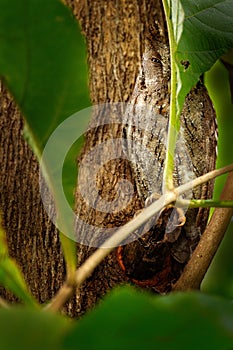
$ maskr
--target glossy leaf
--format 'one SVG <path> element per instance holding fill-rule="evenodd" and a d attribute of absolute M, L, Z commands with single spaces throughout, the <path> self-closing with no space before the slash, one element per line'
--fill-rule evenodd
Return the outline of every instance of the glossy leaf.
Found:
<path fill-rule="evenodd" d="M 14 0 L 10 2 L 6 0 L 0 0 L 0 74 L 17 103 L 25 119 L 26 128 L 25 135 L 39 159 L 47 142 L 54 130 L 69 116 L 89 105 L 89 98 L 87 82 L 87 73 L 85 44 L 77 22 L 68 8 L 60 0 Z M 67 158 L 64 173 L 65 181 L 63 185 L 64 192 L 68 197 L 68 201 L 73 204 L 73 194 L 77 178 L 77 170 L 74 165 L 77 154 Z M 54 195 L 57 213 L 62 213 L 62 206 L 60 202 L 53 176 L 53 170 L 49 164 L 43 167 L 44 174 Z M 76 254 L 70 255 L 75 245 L 66 241 L 64 252 L 69 265 L 76 265 Z"/>
<path fill-rule="evenodd" d="M 166 296 L 149 296 L 126 287 L 116 290 L 110 294 L 101 305 L 92 312 L 88 314 L 76 324 L 66 337 L 63 345 L 68 349 L 104 349 L 161 349 L 165 350 L 178 349 L 187 349 L 191 350 L 202 349 L 229 349 L 233 347 L 233 306 L 231 302 L 198 293 L 185 293 L 173 294 Z"/>
<path fill-rule="evenodd" d="M 66 118 L 89 104 L 85 58 L 85 45 L 78 26 L 69 9 L 64 6 L 59 0 L 30 0 L 14 0 L 10 3 L 6 0 L 0 0 L 0 73 L 9 88 L 25 117 L 33 145 L 41 152 L 49 136 L 56 127 Z"/>
<path fill-rule="evenodd" d="M 171 14 L 170 18 L 172 22 L 174 35 L 173 50 L 175 48 L 178 73 L 177 78 L 177 98 L 179 103 L 179 107 L 181 107 L 187 94 L 194 85 L 198 82 L 200 75 L 210 69 L 219 57 L 233 47 L 233 5 L 232 0 L 199 0 L 195 1 L 189 0 L 177 0 L 168 2 L 170 7 Z M 184 17 L 179 14 L 183 13 Z"/>

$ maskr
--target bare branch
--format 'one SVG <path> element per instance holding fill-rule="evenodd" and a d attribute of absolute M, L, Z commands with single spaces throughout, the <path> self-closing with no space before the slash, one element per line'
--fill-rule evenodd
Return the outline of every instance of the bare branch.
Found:
<path fill-rule="evenodd" d="M 233 214 L 233 208 L 217 208 L 214 212 L 208 225 L 204 233 L 203 234 L 199 243 L 193 254 L 185 268 L 181 276 L 172 290 L 181 291 L 192 289 L 199 289 L 202 281 L 215 254 L 222 240 L 228 225 L 230 221 Z M 233 173 L 231 172 L 228 176 L 226 183 L 221 195 L 221 200 L 233 200 Z"/>
<path fill-rule="evenodd" d="M 74 292 L 76 287 L 80 287 L 83 282 L 91 275 L 94 270 L 103 259 L 131 233 L 135 231 L 142 224 L 152 217 L 155 213 L 160 211 L 163 207 L 169 204 L 174 201 L 176 197 L 175 193 L 170 193 L 169 196 L 162 195 L 156 202 L 152 203 L 149 207 L 144 209 L 139 215 L 122 227 L 98 249 L 80 266 L 76 272 L 76 285 L 74 286 L 69 285 L 67 281 L 58 292 L 48 305 L 46 305 L 46 309 L 50 310 L 55 311 L 61 308 L 68 299 Z"/>
<path fill-rule="evenodd" d="M 57 293 L 51 301 L 51 302 L 47 304 L 44 308 L 45 310 L 49 310 L 55 312 L 59 310 L 65 303 L 74 293 L 75 289 L 75 286 L 73 285 L 69 285 L 67 281 L 63 284 L 63 285 L 58 291 Z"/>
<path fill-rule="evenodd" d="M 191 189 L 216 177 L 233 170 L 233 164 L 210 172 L 198 178 L 179 187 L 174 190 L 163 195 L 155 202 L 146 208 L 137 216 L 132 220 L 115 232 L 115 234 L 111 237 L 86 260 L 76 271 L 76 277 L 75 286 L 65 282 L 65 283 L 51 301 L 45 308 L 55 311 L 61 308 L 74 292 L 76 287 L 80 287 L 83 282 L 92 274 L 94 270 L 109 253 L 113 250 L 126 238 L 139 227 L 170 203 L 175 202 L 178 196 Z"/>
<path fill-rule="evenodd" d="M 199 177 L 183 185 L 182 185 L 175 189 L 176 193 L 177 191 L 179 195 L 184 193 L 189 190 L 197 186 L 217 177 L 226 173 L 229 172 L 233 171 L 233 164 L 230 164 L 230 165 L 223 167 L 219 169 L 214 170 Z"/>

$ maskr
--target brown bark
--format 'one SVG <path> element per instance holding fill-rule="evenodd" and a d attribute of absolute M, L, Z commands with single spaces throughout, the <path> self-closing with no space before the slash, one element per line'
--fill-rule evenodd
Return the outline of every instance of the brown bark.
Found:
<path fill-rule="evenodd" d="M 4 89 L 2 89 L 0 99 L 1 111 L 0 116 L 1 129 L 2 165 L 0 174 L 2 187 L 0 201 L 10 252 L 20 264 L 30 289 L 40 302 L 44 302 L 51 298 L 62 283 L 64 275 L 64 264 L 57 232 L 48 219 L 41 202 L 38 185 L 38 164 L 30 149 L 22 137 L 22 118 Z M 131 95 L 139 69 L 146 35 L 150 27 L 156 19 L 163 25 L 163 19 L 160 0 L 78 0 L 65 0 L 80 22 L 87 41 L 91 99 L 94 104 L 114 102 L 127 102 Z M 128 282 L 116 258 L 115 250 L 95 270 L 92 276 L 87 280 L 69 303 L 68 308 L 69 315 L 76 316 L 81 315 L 87 310 L 93 307 L 100 298 L 110 289 L 116 285 Z M 102 166 L 98 174 L 96 183 L 101 197 L 110 202 L 118 198 L 120 204 L 125 202 L 124 190 L 119 196 L 117 191 L 119 179 L 127 179 L 135 186 L 129 165 L 122 157 L 122 152 L 119 147 L 119 158 L 115 161 L 109 161 Z M 102 213 L 87 206 L 85 201 L 77 189 L 76 196 L 76 211 L 79 217 L 93 226 L 105 228 L 118 227 L 128 221 L 141 206 L 140 200 L 136 194 L 132 201 L 125 209 L 111 213 Z M 121 128 L 114 110 L 111 115 L 114 124 L 97 127 L 86 134 L 86 142 L 80 160 L 81 162 L 88 152 L 104 141 L 121 137 Z M 95 248 L 78 244 L 79 265 L 93 252 Z M 77 229 L 80 238 L 92 233 L 85 230 L 84 225 L 78 223 Z M 109 114 L 96 114 L 93 117 L 95 121 L 108 121 Z M 4 290 L 0 290 L 0 294 L 13 300 Z M 104 149 L 103 157 L 108 155 L 108 149 Z"/>
<path fill-rule="evenodd" d="M 23 124 L 22 117 L 3 86 L 1 84 L 0 106 L 1 140 L 1 170 L 0 174 L 1 188 L 0 206 L 3 214 L 3 220 L 6 231 L 10 254 L 16 259 L 20 266 L 31 291 L 40 302 L 44 302 L 51 298 L 58 289 L 64 279 L 64 264 L 57 231 L 48 219 L 41 202 L 38 185 L 38 162 L 22 136 Z M 133 88 L 140 64 L 145 35 L 151 22 L 157 17 L 161 17 L 160 2 L 155 0 L 81 1 L 67 0 L 66 3 L 72 7 L 74 13 L 80 21 L 84 33 L 87 39 L 88 57 L 90 72 L 90 90 L 93 103 L 124 101 L 128 100 Z M 77 294 L 68 306 L 70 315 L 82 314 L 96 302 L 107 290 L 120 282 L 125 280 L 113 254 L 102 264 L 97 268 L 94 274 Z M 102 174 L 110 185 L 101 192 L 104 197 L 108 194 L 108 199 L 113 197 L 118 177 L 123 177 L 133 180 L 128 164 L 122 161 L 108 163 Z M 136 197 L 134 205 L 121 212 L 116 216 L 106 216 L 101 218 L 91 212 L 89 216 L 93 223 L 101 220 L 103 226 L 119 226 L 131 218 L 135 210 L 140 207 L 140 202 Z M 119 135 L 120 128 L 116 125 L 110 130 L 99 128 L 94 136 L 91 132 L 87 137 L 84 153 L 108 135 L 115 136 Z M 91 253 L 91 249 L 80 246 L 79 255 L 80 262 Z M 77 211 L 82 215 L 86 216 L 86 208 L 83 202 L 77 199 Z M 0 295 L 10 300 L 16 300 L 12 295 L 1 288 Z"/>
<path fill-rule="evenodd" d="M 0 207 L 3 218 L 3 224 L 6 230 L 8 246 L 10 255 L 16 259 L 25 277 L 25 279 L 33 295 L 42 303 L 50 299 L 59 288 L 63 279 L 64 271 L 64 264 L 57 231 L 53 225 L 49 220 L 43 206 L 40 196 L 38 179 L 39 177 L 39 167 L 38 162 L 23 136 L 23 122 L 22 117 L 15 104 L 7 91 L 0 81 L 0 124 L 1 128 L 0 139 L 0 145 L 1 149 L 0 158 L 0 182 L 1 186 L 0 193 Z M 16 299 L 8 292 L 1 288 L 0 295 L 11 301 Z"/>
<path fill-rule="evenodd" d="M 162 22 L 161 2 L 152 0 L 148 1 L 133 0 L 127 1 L 122 0 L 116 1 L 99 1 L 65 1 L 72 7 L 80 22 L 87 41 L 89 67 L 90 71 L 90 86 L 91 98 L 94 104 L 129 101 L 140 66 L 142 53 L 144 48 L 145 37 L 154 21 L 158 18 Z M 129 282 L 119 265 L 116 258 L 116 251 L 112 252 L 95 270 L 93 274 L 77 292 L 76 299 L 78 303 L 77 313 L 80 315 L 90 308 L 111 288 L 119 284 Z M 111 201 L 118 199 L 120 203 L 124 203 L 124 191 L 118 196 L 117 191 L 118 181 L 123 178 L 131 182 L 136 190 L 128 162 L 122 159 L 122 151 L 119 147 L 118 154 L 118 160 L 105 162 L 98 174 L 96 185 L 100 191 L 101 199 L 93 198 L 97 206 L 102 198 Z M 141 203 L 136 194 L 133 199 L 125 209 L 111 213 L 103 213 L 87 206 L 78 190 L 76 196 L 76 212 L 82 220 L 94 226 L 105 228 L 120 226 L 132 218 L 136 210 L 141 208 Z M 86 154 L 104 141 L 121 137 L 121 125 L 117 123 L 117 114 L 113 108 L 110 120 L 116 124 L 96 128 L 87 133 L 85 145 L 80 160 L 81 162 Z M 78 254 L 80 264 L 96 249 L 83 245 L 78 245 Z M 79 224 L 77 228 L 79 240 L 93 234 L 93 230 L 87 231 L 83 225 Z M 93 116 L 93 120 L 102 123 L 106 119 L 106 124 L 109 119 L 109 113 L 98 113 Z M 102 159 L 107 159 L 109 149 L 105 148 L 102 154 Z M 104 233 L 100 239 L 103 240 Z"/>

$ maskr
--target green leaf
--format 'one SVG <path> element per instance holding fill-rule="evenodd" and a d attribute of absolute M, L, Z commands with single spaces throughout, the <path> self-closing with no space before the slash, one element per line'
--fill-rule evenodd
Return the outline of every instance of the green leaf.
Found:
<path fill-rule="evenodd" d="M 171 86 L 170 109 L 170 114 L 166 157 L 164 171 L 164 182 L 163 187 L 168 191 L 173 189 L 173 182 L 174 154 L 177 134 L 179 131 L 179 118 L 185 98 L 191 89 L 198 81 L 202 73 L 207 72 L 219 57 L 233 47 L 233 5 L 232 0 L 199 0 L 195 1 L 189 0 L 162 0 L 167 24 L 170 47 L 171 69 Z"/>
<path fill-rule="evenodd" d="M 78 344 L 78 349 L 110 349 L 161 349 L 165 350 L 178 349 L 187 349 L 191 350 L 202 349 L 204 350 L 209 349 L 215 350 L 224 349 L 231 349 L 233 346 L 233 306 L 231 302 L 199 293 L 183 293 L 173 294 L 166 296 L 149 296 L 128 287 L 124 287 L 116 290 L 107 296 L 104 302 L 95 309 L 80 320 L 67 335 L 63 345 L 67 349 L 76 349 Z"/>
<path fill-rule="evenodd" d="M 0 0 L 0 74 L 4 79 L 25 117 L 33 143 L 41 154 L 49 136 L 64 119 L 81 109 L 89 105 L 89 99 L 87 83 L 87 68 L 85 62 L 85 45 L 78 24 L 72 16 L 70 10 L 57 0 L 14 0 L 10 3 L 6 0 Z"/>
<path fill-rule="evenodd" d="M 6 310 L 0 309 L 0 329 L 1 349 L 8 350 L 16 349 L 21 350 L 33 349 L 34 350 L 45 350 L 60 349 L 60 342 L 71 323 L 65 318 L 48 312 L 31 310 L 20 308 L 19 307 Z"/>
<path fill-rule="evenodd" d="M 205 83 L 208 89 L 210 96 L 214 103 L 214 107 L 216 111 L 218 123 L 218 151 L 217 164 L 219 168 L 229 164 L 233 163 L 232 144 L 233 125 L 232 121 L 233 109 L 233 105 L 231 101 L 231 94 L 229 81 L 228 72 L 222 63 L 218 61 L 205 75 Z M 224 180 L 223 178 L 222 184 L 224 184 Z M 217 196 L 214 198 L 218 198 Z"/>
<path fill-rule="evenodd" d="M 190 0 L 181 0 L 180 3 L 183 9 L 184 13 L 183 31 L 177 46 L 176 60 L 177 60 L 180 78 L 177 96 L 180 104 L 182 105 L 186 95 L 194 85 L 198 82 L 200 75 L 210 69 L 219 57 L 233 47 L 233 4 L 232 0 L 198 0 L 194 1 Z M 189 65 L 187 69 L 185 69 L 184 62 L 188 61 Z M 175 20 L 173 20 L 174 26 L 175 24 Z M 177 2 L 176 1 L 172 2 L 172 4 Z"/>
<path fill-rule="evenodd" d="M 75 281 L 75 274 L 77 266 L 76 249 L 76 244 L 74 244 L 74 241 L 70 239 L 65 235 L 61 232 L 59 232 L 59 236 L 61 243 L 63 251 L 65 258 L 66 265 L 67 275 L 66 277 L 68 282 L 69 283 L 74 285 Z"/>
<path fill-rule="evenodd" d="M 26 126 L 25 135 L 38 157 L 42 155 L 43 150 L 50 136 L 64 120 L 76 112 L 89 105 L 89 97 L 87 81 L 86 49 L 77 21 L 73 17 L 71 12 L 60 0 L 11 0 L 0 0 L 0 73 L 23 114 Z M 64 180 L 63 189 L 68 197 L 68 202 L 73 204 L 74 190 L 77 179 L 77 170 L 74 165 L 77 154 L 67 157 L 63 174 Z M 54 195 L 57 213 L 62 221 L 66 220 L 54 178 L 54 170 L 51 163 L 43 164 L 43 173 Z M 76 254 L 66 257 L 66 252 L 75 251 L 73 242 L 73 248 L 67 250 L 64 246 L 65 258 L 74 265 L 76 261 Z M 59 154 L 59 148 L 55 150 Z M 63 135 L 61 135 L 61 145 Z M 80 130 L 76 131 L 81 134 Z"/>
<path fill-rule="evenodd" d="M 19 268 L 15 261 L 9 257 L 3 258 L 5 259 L 0 258 L 0 284 L 6 288 L 7 289 L 11 291 L 23 301 L 28 305 L 36 306 L 36 302 L 28 290 L 24 279 L 23 275 L 19 269 Z"/>
<path fill-rule="evenodd" d="M 7 244 L 6 239 L 6 235 L 1 222 L 1 215 L 0 218 L 0 284 L 6 288 L 11 291 L 28 305 L 36 306 L 36 302 L 27 288 L 27 286 L 23 276 L 18 266 L 14 260 L 9 256 Z"/>
<path fill-rule="evenodd" d="M 208 92 L 214 104 L 217 116 L 218 128 L 218 143 L 217 168 L 220 168 L 229 164 L 233 163 L 232 144 L 233 125 L 231 116 L 233 115 L 233 105 L 231 101 L 231 93 L 228 72 L 224 65 L 218 60 L 214 65 L 205 75 L 205 84 L 208 90 Z M 218 200 L 226 180 L 227 174 L 220 177 L 216 178 L 215 182 L 214 191 L 214 199 Z"/>
<path fill-rule="evenodd" d="M 82 136 L 73 144 L 68 152 L 63 165 L 62 176 L 63 189 L 70 206 L 74 208 L 74 189 L 76 184 L 77 178 L 76 179 L 75 183 L 72 183 L 72 181 L 70 181 L 70 174 L 77 174 L 77 162 L 78 156 L 80 153 L 84 144 L 84 136 Z M 86 125 L 85 123 L 85 127 L 86 129 Z"/>
<path fill-rule="evenodd" d="M 231 222 L 229 226 L 222 242 L 213 260 L 212 264 L 211 264 L 203 281 L 201 287 L 203 291 L 209 293 L 226 297 L 232 300 L 233 296 L 233 261 L 232 256 L 233 234 L 233 222 Z"/>

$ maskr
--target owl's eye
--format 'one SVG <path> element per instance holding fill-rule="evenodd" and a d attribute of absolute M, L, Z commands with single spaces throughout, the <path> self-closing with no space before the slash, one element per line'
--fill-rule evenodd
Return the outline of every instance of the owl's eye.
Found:
<path fill-rule="evenodd" d="M 159 58 L 153 57 L 152 56 L 151 60 L 153 63 L 162 64 L 161 60 L 157 59 Z"/>

